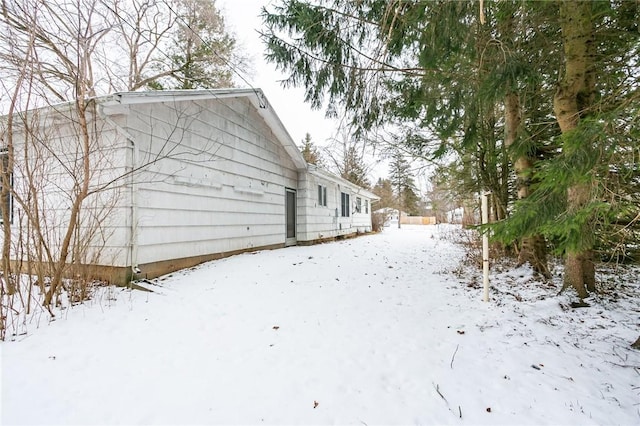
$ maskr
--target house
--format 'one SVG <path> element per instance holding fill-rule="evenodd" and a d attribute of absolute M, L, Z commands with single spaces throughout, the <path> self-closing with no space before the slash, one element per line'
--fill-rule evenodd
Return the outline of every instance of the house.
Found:
<path fill-rule="evenodd" d="M 241 252 L 313 243 L 371 231 L 371 203 L 378 198 L 372 193 L 317 167 L 306 163 L 296 145 L 262 92 L 254 89 L 225 89 L 118 93 L 91 100 L 91 108 L 84 121 L 78 118 L 72 103 L 30 111 L 13 127 L 11 178 L 15 200 L 10 203 L 13 256 L 38 250 L 34 241 L 46 237 L 49 250 L 58 252 L 64 244 L 75 195 L 87 184 L 87 193 L 71 239 L 74 246 L 68 257 L 69 262 L 93 267 L 96 274 L 122 283 L 134 278 L 151 278 L 206 261 Z M 22 236 L 25 231 L 34 230 L 36 221 L 41 229 L 33 239 Z M 38 182 L 37 196 L 30 196 L 29 182 Z M 6 146 L 9 134 L 4 130 L 2 137 Z M 35 218 L 34 210 L 42 212 L 41 217 Z"/>
<path fill-rule="evenodd" d="M 407 213 L 403 211 L 397 210 L 399 209 L 388 207 L 377 209 L 372 213 L 380 215 L 384 218 L 384 226 L 387 227 L 394 224 L 398 225 L 399 215 L 403 218 L 407 217 Z M 405 223 L 404 221 L 400 223 Z"/>

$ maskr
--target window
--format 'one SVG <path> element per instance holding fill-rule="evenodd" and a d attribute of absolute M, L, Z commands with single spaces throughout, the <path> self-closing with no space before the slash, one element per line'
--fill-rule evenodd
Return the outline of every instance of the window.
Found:
<path fill-rule="evenodd" d="M 356 197 L 355 209 L 355 213 L 361 213 L 362 211 L 362 201 L 360 197 Z"/>
<path fill-rule="evenodd" d="M 365 213 L 368 214 L 369 212 L 369 200 L 365 200 Z"/>
<path fill-rule="evenodd" d="M 344 193 L 341 193 L 341 216 L 344 217 L 349 217 L 350 215 L 350 195 L 346 193 L 342 192 Z"/>
<path fill-rule="evenodd" d="M 2 165 L 0 176 L 0 191 L 2 190 L 2 186 L 5 180 L 5 175 L 9 185 L 9 192 L 6 197 L 2 201 L 2 207 L 8 212 L 9 218 L 9 223 L 12 223 L 13 219 L 13 199 L 10 191 L 13 186 L 13 173 L 9 169 L 9 159 L 8 150 L 4 149 L 0 151 L 0 157 Z M 2 214 L 0 210 L 0 223 L 3 223 Z"/>
<path fill-rule="evenodd" d="M 326 186 L 320 185 L 318 185 L 318 205 L 321 206 L 327 206 L 327 190 Z"/>

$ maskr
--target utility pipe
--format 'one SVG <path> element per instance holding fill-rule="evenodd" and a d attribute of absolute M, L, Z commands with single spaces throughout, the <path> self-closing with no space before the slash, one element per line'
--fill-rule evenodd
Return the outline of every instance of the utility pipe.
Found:
<path fill-rule="evenodd" d="M 488 302 L 489 300 L 489 245 L 488 230 L 484 228 L 482 235 L 482 248 L 483 270 L 483 284 L 484 292 L 483 301 Z M 491 193 L 487 191 L 482 194 L 481 208 L 482 212 L 482 224 L 486 226 L 488 222 L 489 213 L 488 210 L 488 197 Z"/>
<path fill-rule="evenodd" d="M 132 157 L 130 168 L 130 190 L 131 212 L 130 241 L 129 240 L 130 254 L 130 262 L 132 277 L 140 273 L 137 260 L 138 254 L 138 226 L 137 228 L 138 217 L 137 186 L 135 178 L 136 169 L 138 166 L 139 148 L 135 142 L 135 138 L 126 130 L 109 117 L 104 111 L 104 105 L 99 105 L 98 111 L 100 116 L 127 140 L 132 151 Z"/>

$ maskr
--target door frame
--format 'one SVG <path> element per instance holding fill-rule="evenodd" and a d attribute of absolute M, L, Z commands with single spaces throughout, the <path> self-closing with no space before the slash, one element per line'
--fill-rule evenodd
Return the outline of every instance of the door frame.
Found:
<path fill-rule="evenodd" d="M 297 245 L 297 190 L 292 188 L 285 187 L 285 246 Z M 293 236 L 289 236 L 289 229 L 290 221 L 293 221 Z M 289 203 L 291 199 L 293 202 L 292 217 L 290 213 L 291 211 Z M 294 195 L 290 199 L 290 194 Z"/>

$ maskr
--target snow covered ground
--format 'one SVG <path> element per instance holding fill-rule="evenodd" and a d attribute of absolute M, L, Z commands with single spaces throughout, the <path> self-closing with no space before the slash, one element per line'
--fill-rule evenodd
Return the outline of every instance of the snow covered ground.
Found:
<path fill-rule="evenodd" d="M 152 293 L 102 288 L 89 303 L 64 310 L 53 323 L 41 311 L 2 345 L 2 424 L 359 424 L 521 424 L 640 424 L 640 352 L 628 347 L 640 335 L 640 286 L 636 270 L 624 270 L 618 278 L 600 275 L 606 292 L 589 300 L 591 307 L 571 309 L 571 295 L 557 296 L 559 279 L 547 284 L 538 283 L 526 269 L 509 270 L 495 264 L 490 303 L 482 303 L 479 271 L 467 267 L 463 249 L 452 243 L 453 229 L 445 226 L 405 227 L 400 230 L 389 228 L 382 233 L 333 243 L 245 254 L 209 263 L 155 280 Z"/>

